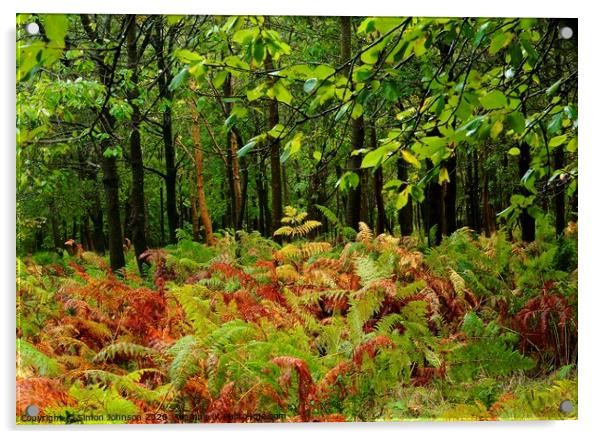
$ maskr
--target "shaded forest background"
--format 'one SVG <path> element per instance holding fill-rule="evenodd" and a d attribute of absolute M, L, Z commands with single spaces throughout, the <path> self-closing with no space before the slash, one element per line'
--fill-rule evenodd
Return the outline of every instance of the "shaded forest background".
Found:
<path fill-rule="evenodd" d="M 17 105 L 18 145 L 18 252 L 65 248 L 70 239 L 99 253 L 109 252 L 113 270 L 124 266 L 123 246 L 133 244 L 137 257 L 149 248 L 176 242 L 178 232 L 211 244 L 214 230 L 256 230 L 268 237 L 281 226 L 284 205 L 305 209 L 311 218 L 323 222 L 325 233 L 344 234 L 330 219 L 356 231 L 360 220 L 374 227 L 376 233 L 421 234 L 433 244 L 463 225 L 488 236 L 501 226 L 526 242 L 535 239 L 535 222 L 548 214 L 559 235 L 568 221 L 577 217 L 577 29 L 575 20 L 538 19 L 423 19 L 411 18 L 46 15 L 18 15 Z M 39 22 L 40 33 L 28 35 L 25 24 Z M 569 25 L 574 32 L 571 39 L 562 39 L 559 31 Z"/>

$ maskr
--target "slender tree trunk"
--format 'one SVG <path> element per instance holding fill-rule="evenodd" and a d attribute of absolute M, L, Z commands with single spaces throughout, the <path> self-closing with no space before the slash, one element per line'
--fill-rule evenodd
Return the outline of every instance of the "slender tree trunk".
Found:
<path fill-rule="evenodd" d="M 103 182 L 106 200 L 108 229 L 109 233 L 109 247 L 110 265 L 112 270 L 116 271 L 125 266 L 125 259 L 123 249 L 123 238 L 120 217 L 119 194 L 119 183 L 116 160 L 115 156 L 103 157 L 102 163 L 103 177 Z M 104 141 L 103 151 L 111 146 L 107 141 Z"/>
<path fill-rule="evenodd" d="M 563 234 L 566 226 L 565 192 L 564 184 L 560 184 L 558 190 L 558 191 L 555 195 L 555 222 L 556 234 L 559 236 Z M 562 146 L 557 146 L 554 155 L 554 166 L 556 170 L 564 168 L 564 151 Z"/>
<path fill-rule="evenodd" d="M 164 206 L 163 184 L 163 182 L 161 182 L 160 191 L 160 227 L 161 241 L 161 245 L 162 247 L 165 243 L 165 219 L 164 221 L 165 216 L 164 211 L 165 211 Z"/>
<path fill-rule="evenodd" d="M 176 231 L 179 221 L 177 209 L 177 193 L 176 186 L 177 170 L 175 162 L 175 151 L 172 127 L 172 115 L 171 104 L 164 107 L 162 118 L 162 130 L 164 149 L 165 167 L 166 205 L 168 224 L 168 237 L 170 243 L 176 243 Z M 174 96 L 169 89 L 168 86 L 172 79 L 171 70 L 167 65 L 165 55 L 172 53 L 173 43 L 173 38 L 168 38 L 167 45 L 163 33 L 163 23 L 158 19 L 156 29 L 156 37 L 153 44 L 157 55 L 157 67 L 161 73 L 158 78 L 159 92 L 161 97 L 171 102 Z"/>
<path fill-rule="evenodd" d="M 442 190 L 442 186 L 438 182 L 436 178 L 428 183 L 426 193 L 426 199 L 423 205 L 426 233 L 427 233 L 429 246 L 434 246 L 440 244 L 443 231 L 442 232 L 444 217 L 444 206 Z M 427 160 L 427 169 L 430 173 L 434 167 L 430 160 Z"/>
<path fill-rule="evenodd" d="M 520 215 L 520 220 L 522 235 L 522 240 L 526 242 L 531 242 L 535 240 L 535 220 L 525 208 Z M 521 179 L 528 170 L 530 166 L 531 160 L 529 145 L 524 141 L 520 144 L 519 167 L 519 175 Z M 526 196 L 530 194 L 524 187 L 522 193 Z"/>
<path fill-rule="evenodd" d="M 347 160 L 347 171 L 357 173 L 360 183 L 354 188 L 349 188 L 347 195 L 346 216 L 346 222 L 348 226 L 357 230 L 359 221 L 361 221 L 362 195 L 361 172 L 360 168 L 362 159 L 359 154 L 353 155 L 350 154 Z M 341 62 L 346 62 L 350 60 L 351 56 L 351 18 L 347 16 L 340 17 L 341 25 Z M 351 152 L 355 149 L 359 149 L 363 147 L 365 134 L 364 130 L 363 115 L 352 121 Z M 348 77 L 350 73 L 350 66 L 346 65 L 342 72 Z"/>
<path fill-rule="evenodd" d="M 377 213 L 376 227 L 375 227 L 377 235 L 385 232 L 385 227 L 387 222 L 382 191 L 383 189 L 383 172 L 382 167 L 378 167 L 374 172 L 374 194 Z M 377 142 L 377 137 L 376 128 L 374 125 L 370 130 L 369 138 L 370 140 L 370 145 L 372 149 L 376 149 L 378 147 Z"/>
<path fill-rule="evenodd" d="M 235 130 L 232 126 L 226 133 L 228 147 L 226 155 L 227 160 L 226 167 L 230 191 L 231 209 L 231 224 L 234 229 L 239 229 L 242 218 L 242 194 L 239 164 L 237 154 L 240 138 Z M 224 96 L 227 98 L 232 96 L 232 75 L 228 73 L 224 82 L 223 89 Z M 229 117 L 232 109 L 232 104 L 229 102 L 225 102 L 224 105 L 226 112 L 226 117 Z"/>
<path fill-rule="evenodd" d="M 215 240 L 211 220 L 207 205 L 204 186 L 203 171 L 203 161 L 201 145 L 200 128 L 199 116 L 196 108 L 196 104 L 192 101 L 191 105 L 192 125 L 192 135 L 194 147 L 194 158 L 196 173 L 196 184 L 198 204 L 198 211 L 205 230 L 206 243 L 209 245 L 215 245 Z"/>
<path fill-rule="evenodd" d="M 271 178 L 272 210 L 272 229 L 270 233 L 280 227 L 280 223 L 283 215 L 282 194 L 281 168 L 280 159 L 280 140 L 277 138 L 270 138 L 270 156 Z M 268 103 L 268 129 L 271 129 L 279 123 L 278 101 L 275 99 L 270 99 Z M 270 71 L 274 69 L 273 60 L 268 52 L 264 63 L 266 70 Z M 272 76 L 268 80 L 273 86 L 274 80 Z"/>
<path fill-rule="evenodd" d="M 445 183 L 444 197 L 445 219 L 445 227 L 443 231 L 444 235 L 450 235 L 457 229 L 456 208 L 457 184 L 457 160 L 455 154 L 447 160 L 445 164 L 450 180 L 449 182 Z"/>
<path fill-rule="evenodd" d="M 107 155 L 103 154 L 112 146 L 112 139 L 109 137 L 104 139 L 100 142 L 101 164 L 103 175 L 103 183 L 106 201 L 108 229 L 108 243 L 111 270 L 115 271 L 125 266 L 125 259 L 123 251 L 123 237 L 120 219 L 119 184 L 116 156 L 112 155 Z M 113 75 L 110 67 L 102 61 L 97 61 L 101 81 L 108 91 L 112 88 Z M 105 132 L 110 133 L 114 132 L 115 123 L 115 119 L 110 113 L 108 107 L 105 105 L 101 111 L 99 119 Z M 92 42 L 98 42 L 99 38 L 96 30 L 92 27 L 88 16 L 83 13 L 80 17 L 85 30 Z M 118 56 L 117 52 L 114 56 Z"/>
<path fill-rule="evenodd" d="M 128 29 L 127 42 L 128 67 L 132 73 L 131 80 L 133 86 L 128 92 L 128 99 L 132 109 L 130 143 L 130 163 L 132 175 L 132 180 L 130 197 L 131 209 L 131 234 L 137 263 L 140 273 L 143 273 L 145 262 L 139 256 L 148 249 L 146 238 L 146 220 L 144 192 L 144 173 L 140 131 L 140 108 L 135 102 L 139 95 L 138 86 L 138 65 L 139 61 L 138 48 L 136 43 L 137 37 L 136 15 L 132 15 Z"/>
<path fill-rule="evenodd" d="M 413 232 L 413 203 L 411 197 L 408 197 L 408 204 L 398 211 L 398 219 L 400 226 L 400 232 L 402 236 L 410 236 Z M 397 179 L 401 181 L 404 185 L 408 180 L 408 165 L 400 155 L 397 160 Z"/>
<path fill-rule="evenodd" d="M 59 225 L 58 211 L 53 200 L 49 204 L 50 217 L 54 249 L 58 251 L 59 249 L 63 248 L 63 243 L 66 242 L 61 240 Z"/>
<path fill-rule="evenodd" d="M 479 184 L 478 161 L 477 151 L 473 151 L 467 155 L 467 181 L 468 203 L 468 207 L 467 211 L 468 215 L 468 224 L 471 229 L 477 232 L 481 231 L 481 225 L 479 209 Z"/>
<path fill-rule="evenodd" d="M 489 197 L 489 189 L 488 172 L 484 168 L 483 173 L 483 191 L 482 196 L 483 214 L 483 218 L 484 230 L 487 237 L 490 237 L 492 233 L 494 233 L 496 229 L 494 208 L 491 205 Z"/>
<path fill-rule="evenodd" d="M 94 191 L 93 196 L 94 202 L 89 212 L 90 218 L 93 224 L 93 245 L 94 251 L 100 254 L 104 254 L 105 250 L 104 222 L 103 213 L 100 196 L 98 191 Z"/>

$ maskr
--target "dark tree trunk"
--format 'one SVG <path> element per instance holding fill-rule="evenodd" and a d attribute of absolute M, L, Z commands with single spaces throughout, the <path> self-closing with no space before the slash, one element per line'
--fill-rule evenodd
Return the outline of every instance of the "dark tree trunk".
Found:
<path fill-rule="evenodd" d="M 457 182 L 457 160 L 455 154 L 445 162 L 450 180 L 449 182 L 445 183 L 443 191 L 444 191 L 444 199 L 445 219 L 444 226 L 441 232 L 445 235 L 450 235 L 457 229 L 456 208 Z"/>
<path fill-rule="evenodd" d="M 160 190 L 160 227 L 161 245 L 162 247 L 165 243 L 165 225 L 164 216 L 165 218 L 164 211 L 164 203 L 163 186 L 161 183 Z"/>
<path fill-rule="evenodd" d="M 137 34 L 136 16 L 132 15 L 128 29 L 127 43 L 128 67 L 132 73 L 131 80 L 133 87 L 128 92 L 128 99 L 132 109 L 130 143 L 130 163 L 132 175 L 132 180 L 130 196 L 131 210 L 130 224 L 131 228 L 131 236 L 138 267 L 142 275 L 145 263 L 139 256 L 148 249 L 146 238 L 146 222 L 144 191 L 144 173 L 140 131 L 140 108 L 135 102 L 139 95 L 138 86 L 138 65 L 139 59 L 137 43 Z"/>
<path fill-rule="evenodd" d="M 123 238 L 120 217 L 119 184 L 116 156 L 103 154 L 112 146 L 112 141 L 109 136 L 100 142 L 101 164 L 103 175 L 103 183 L 106 201 L 108 228 L 108 242 L 111 270 L 116 271 L 125 266 L 125 259 L 123 251 Z M 113 80 L 112 67 L 102 61 L 102 56 L 98 56 L 97 65 L 101 81 L 107 90 L 111 90 Z M 99 119 L 105 132 L 110 134 L 114 131 L 115 121 L 107 106 L 103 106 Z M 82 13 L 81 20 L 85 31 L 92 42 L 100 42 L 96 29 L 92 27 L 89 17 Z M 114 55 L 119 56 L 120 46 Z"/>
<path fill-rule="evenodd" d="M 361 219 L 362 195 L 361 174 L 360 170 L 362 158 L 359 154 L 353 155 L 350 154 L 347 160 L 347 171 L 356 173 L 360 182 L 355 188 L 349 188 L 347 193 L 346 216 L 346 224 L 356 230 L 358 230 L 358 224 Z M 340 17 L 341 25 L 341 62 L 345 63 L 349 61 L 351 57 L 351 18 L 347 16 Z M 364 129 L 363 116 L 351 121 L 352 127 L 351 150 L 363 148 L 365 134 Z M 350 70 L 350 66 L 346 65 L 342 72 L 349 77 Z"/>
<path fill-rule="evenodd" d="M 123 238 L 120 217 L 119 194 L 119 184 L 116 159 L 115 156 L 103 157 L 102 163 L 103 177 L 103 182 L 106 200 L 108 229 L 109 235 L 109 243 L 110 265 L 112 270 L 116 271 L 125 266 L 125 259 L 123 251 Z M 110 143 L 103 145 L 103 151 L 110 147 Z M 105 141 L 102 143 L 109 143 Z"/>
<path fill-rule="evenodd" d="M 93 224 L 93 247 L 96 252 L 100 254 L 104 254 L 105 250 L 104 222 L 103 213 L 99 193 L 95 190 L 94 195 L 94 204 L 89 214 L 91 220 Z"/>
<path fill-rule="evenodd" d="M 492 233 L 494 233 L 496 229 L 495 216 L 494 210 L 490 203 L 489 192 L 489 183 L 488 172 L 484 168 L 483 173 L 483 188 L 482 195 L 483 217 L 483 224 L 485 233 L 487 237 L 490 237 Z"/>
<path fill-rule="evenodd" d="M 398 211 L 398 219 L 400 227 L 400 232 L 402 236 L 407 236 L 413 234 L 413 204 L 412 199 L 408 196 L 408 204 Z M 403 186 L 408 180 L 408 165 L 400 155 L 397 160 L 397 179 L 401 181 Z"/>
<path fill-rule="evenodd" d="M 477 151 L 468 152 L 467 159 L 467 185 L 468 204 L 467 208 L 468 220 L 468 226 L 473 230 L 477 232 L 481 231 L 481 225 L 479 209 L 479 184 L 478 161 Z"/>
<path fill-rule="evenodd" d="M 378 167 L 374 173 L 374 194 L 377 213 L 376 228 L 376 233 L 380 234 L 384 233 L 387 221 L 382 191 L 383 189 L 383 174 L 382 167 Z M 373 126 L 370 130 L 370 145 L 372 149 L 376 149 L 378 147 L 377 142 L 377 138 L 376 127 Z"/>
<path fill-rule="evenodd" d="M 442 236 L 442 220 L 444 220 L 443 213 L 443 200 L 442 187 L 435 177 L 427 184 L 425 203 L 424 201 L 423 206 L 426 234 L 427 234 L 429 246 L 434 246 L 440 244 Z M 429 159 L 427 162 L 427 170 L 432 173 L 433 166 Z"/>
<path fill-rule="evenodd" d="M 61 240 L 59 224 L 58 211 L 54 202 L 55 201 L 51 201 L 49 205 L 52 234 L 54 249 L 57 250 L 63 248 L 63 243 L 66 242 Z"/>
<path fill-rule="evenodd" d="M 526 242 L 531 242 L 535 240 L 535 220 L 528 212 L 525 208 L 520 215 L 520 220 L 522 235 L 522 240 Z M 529 169 L 531 161 L 530 149 L 528 144 L 524 141 L 520 144 L 519 167 L 519 175 L 521 179 Z M 530 192 L 525 188 L 522 189 L 523 195 L 528 196 Z"/>
<path fill-rule="evenodd" d="M 162 124 L 162 130 L 166 171 L 164 176 L 166 189 L 166 205 L 168 224 L 168 237 L 170 243 L 176 243 L 176 231 L 179 221 L 177 209 L 177 195 L 176 184 L 177 170 L 175 162 L 175 151 L 172 127 L 172 114 L 171 105 L 166 105 L 163 111 Z M 166 54 L 172 53 L 173 45 L 173 35 L 168 35 L 167 45 L 163 33 L 163 25 L 162 20 L 157 20 L 156 33 L 153 45 L 157 54 L 157 67 L 161 73 L 158 78 L 159 91 L 161 98 L 172 101 L 173 95 L 168 87 L 172 79 L 171 70 L 167 65 L 166 60 Z"/>
<path fill-rule="evenodd" d="M 242 142 L 242 139 L 235 127 L 231 127 L 226 133 L 227 140 L 226 167 L 230 192 L 231 212 L 231 222 L 232 228 L 237 229 L 241 228 L 243 214 L 242 213 L 242 193 L 239 164 L 237 153 L 238 149 Z M 224 96 L 227 98 L 232 96 L 232 75 L 228 72 L 223 86 Z M 232 105 L 229 101 L 224 103 L 226 117 L 229 117 L 232 109 Z"/>
<path fill-rule="evenodd" d="M 282 183 L 280 157 L 280 139 L 270 137 L 268 141 L 270 145 L 271 190 L 272 200 L 272 227 L 271 234 L 275 230 L 279 228 L 283 214 L 282 193 Z M 270 99 L 268 103 L 268 130 L 279 124 L 279 118 L 278 101 L 275 99 Z M 271 57 L 268 53 L 264 62 L 266 70 L 270 71 L 274 69 L 273 61 Z M 275 80 L 270 76 L 269 82 L 273 84 Z"/>
<path fill-rule="evenodd" d="M 556 233 L 558 236 L 562 235 L 566 226 L 565 194 L 564 183 L 562 180 L 555 195 L 555 223 Z M 562 146 L 557 146 L 554 155 L 554 166 L 556 170 L 564 168 L 564 151 Z"/>

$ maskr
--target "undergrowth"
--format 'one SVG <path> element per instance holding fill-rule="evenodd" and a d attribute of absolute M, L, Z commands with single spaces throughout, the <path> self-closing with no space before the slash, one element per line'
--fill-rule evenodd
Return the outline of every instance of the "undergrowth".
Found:
<path fill-rule="evenodd" d="M 91 253 L 60 257 L 46 252 L 17 260 L 17 422 L 29 404 L 37 404 L 42 415 L 67 417 L 72 422 L 90 422 L 85 416 L 103 416 L 102 422 L 142 422 L 359 421 L 419 419 L 501 419 L 576 418 L 576 411 L 564 415 L 557 410 L 561 400 L 577 401 L 577 293 L 576 226 L 560 240 L 546 236 L 528 245 L 508 241 L 504 232 L 487 239 L 463 228 L 434 248 L 419 252 L 419 240 L 378 235 L 362 222 L 358 236 L 349 240 L 349 230 L 339 227 L 334 241 L 307 238 L 320 226 L 291 207 L 284 226 L 276 233 L 287 241 L 280 245 L 255 233 L 222 231 L 214 247 L 203 246 L 182 233 L 178 244 L 146 252 L 152 265 L 145 277 L 138 275 L 132 254 L 123 272 L 111 274 L 105 258 Z"/>

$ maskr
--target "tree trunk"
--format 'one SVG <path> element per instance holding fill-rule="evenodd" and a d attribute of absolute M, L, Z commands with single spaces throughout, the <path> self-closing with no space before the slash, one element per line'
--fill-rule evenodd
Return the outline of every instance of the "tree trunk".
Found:
<path fill-rule="evenodd" d="M 120 219 L 119 186 L 116 157 L 113 155 L 106 155 L 105 153 L 112 144 L 112 138 L 108 137 L 100 141 L 101 165 L 103 176 L 103 183 L 106 200 L 106 204 L 109 236 L 108 242 L 111 270 L 116 271 L 125 266 L 125 259 L 123 251 L 123 237 Z M 97 65 L 101 81 L 107 90 L 111 90 L 113 78 L 111 69 L 108 65 L 101 61 L 97 61 Z M 114 117 L 110 114 L 108 107 L 104 106 L 100 114 L 100 120 L 103 130 L 107 133 L 111 133 L 114 131 L 115 121 Z M 87 15 L 83 14 L 80 17 L 85 30 L 92 42 L 98 42 L 99 38 Z"/>
<path fill-rule="evenodd" d="M 531 242 L 535 240 L 535 220 L 528 212 L 525 208 L 520 215 L 520 220 L 522 235 L 522 240 L 526 242 Z M 528 144 L 524 141 L 520 144 L 519 167 L 519 175 L 521 179 L 529 169 L 531 160 L 530 149 Z M 530 195 L 527 189 L 523 187 L 522 193 L 526 196 Z"/>
<path fill-rule="evenodd" d="M 347 171 L 356 173 L 360 182 L 355 188 L 349 188 L 347 193 L 346 220 L 347 225 L 358 231 L 358 224 L 361 220 L 362 194 L 361 174 L 360 170 L 362 158 L 359 154 L 353 155 L 350 154 L 347 160 Z M 351 18 L 347 16 L 340 17 L 341 25 L 341 62 L 345 63 L 349 61 L 351 57 Z M 363 116 L 361 116 L 351 121 L 352 126 L 351 151 L 362 148 L 364 143 L 364 138 L 365 134 L 364 129 Z M 344 75 L 349 76 L 350 72 L 350 67 L 347 63 L 342 70 Z"/>
<path fill-rule="evenodd" d="M 398 219 L 400 226 L 400 232 L 402 236 L 410 236 L 413 232 L 413 203 L 411 197 L 408 197 L 408 204 L 398 211 Z M 397 179 L 401 181 L 403 186 L 408 180 L 408 165 L 400 155 L 397 160 Z"/>
<path fill-rule="evenodd" d="M 231 210 L 231 224 L 234 229 L 239 229 L 242 218 L 242 195 L 239 164 L 237 154 L 239 147 L 239 137 L 236 131 L 232 126 L 226 133 L 228 147 L 226 156 L 227 160 L 227 165 L 228 181 L 230 190 Z M 232 97 L 232 75 L 228 72 L 223 86 L 224 98 Z M 224 105 L 226 112 L 226 118 L 230 116 L 232 105 L 230 102 L 225 102 Z"/>
<path fill-rule="evenodd" d="M 137 264 L 142 275 L 145 263 L 139 256 L 148 249 L 146 238 L 146 221 L 144 191 L 144 173 L 140 131 L 140 108 L 135 102 L 139 95 L 138 86 L 138 57 L 136 16 L 132 15 L 128 30 L 127 43 L 128 67 L 132 73 L 131 80 L 133 86 L 128 92 L 128 99 L 132 109 L 130 143 L 130 163 L 132 175 L 131 191 L 130 195 L 131 211 L 130 221 L 132 237 Z"/>
<path fill-rule="evenodd" d="M 555 222 L 556 234 L 559 236 L 563 234 L 566 226 L 565 194 L 564 183 L 562 180 L 558 188 L 557 193 L 555 193 Z M 564 151 L 562 146 L 557 146 L 554 155 L 554 167 L 558 170 L 564 168 Z"/>
<path fill-rule="evenodd" d="M 272 227 L 270 233 L 279 228 L 283 214 L 282 195 L 281 169 L 280 158 L 280 140 L 277 138 L 270 138 L 270 156 L 271 178 L 272 210 Z M 279 123 L 278 101 L 275 99 L 270 99 L 268 103 L 268 129 L 271 129 Z M 274 69 L 271 55 L 268 53 L 264 62 L 266 70 L 270 71 Z M 272 76 L 268 80 L 273 86 L 274 80 Z"/>
<path fill-rule="evenodd" d="M 168 224 L 168 238 L 170 243 L 176 243 L 176 230 L 178 227 L 177 196 L 176 183 L 177 169 L 175 163 L 175 150 L 172 129 L 172 114 L 171 105 L 166 105 L 163 110 L 162 127 L 166 172 L 164 177 L 166 189 L 166 205 Z M 158 19 L 156 29 L 156 37 L 153 45 L 157 54 L 157 65 L 159 72 L 158 82 L 161 98 L 171 102 L 174 97 L 168 87 L 172 79 L 171 70 L 167 65 L 165 58 L 165 53 L 170 54 L 173 48 L 173 39 L 168 39 L 166 48 L 166 43 L 163 33 L 163 23 Z"/>
<path fill-rule="evenodd" d="M 58 211 L 53 200 L 49 204 L 50 217 L 53 241 L 54 246 L 54 250 L 58 251 L 59 249 L 63 248 L 64 241 L 61 240 L 59 226 Z"/>
<path fill-rule="evenodd" d="M 119 182 L 118 178 L 116 158 L 113 156 L 106 157 L 103 155 L 102 165 L 103 175 L 103 182 L 106 200 L 109 238 L 109 245 L 110 265 L 112 270 L 116 271 L 125 266 L 125 259 L 123 251 L 123 238 L 120 217 L 119 194 Z M 107 140 L 103 140 L 103 152 L 110 146 Z"/>
<path fill-rule="evenodd" d="M 442 236 L 442 222 L 445 220 L 443 216 L 444 210 L 443 196 L 442 191 L 442 186 L 438 183 L 437 179 L 433 179 L 427 184 L 426 197 L 425 203 L 423 205 L 426 232 L 427 234 L 429 246 L 434 246 L 440 244 Z M 429 160 L 427 160 L 427 171 L 431 172 L 433 168 L 433 163 Z"/>
<path fill-rule="evenodd" d="M 164 202 L 163 187 L 163 183 L 162 181 L 160 188 L 160 221 L 160 223 L 161 246 L 165 245 L 165 223 L 164 216 L 165 218 L 164 211 Z"/>
<path fill-rule="evenodd" d="M 374 173 L 374 194 L 377 213 L 376 227 L 375 227 L 377 235 L 385 232 L 385 227 L 387 222 L 382 191 L 383 189 L 383 172 L 382 167 L 378 167 Z M 378 147 L 377 142 L 377 137 L 376 128 L 374 125 L 370 130 L 370 145 L 372 149 L 376 149 Z"/>
<path fill-rule="evenodd" d="M 214 245 L 215 243 L 210 215 L 207 206 L 204 186 L 203 171 L 203 160 L 201 146 L 200 127 L 199 116 L 197 111 L 195 102 L 191 102 L 192 128 L 192 133 L 194 148 L 194 158 L 196 173 L 196 184 L 198 204 L 198 212 L 204 227 L 206 240 L 207 245 Z"/>
<path fill-rule="evenodd" d="M 468 226 L 473 230 L 480 233 L 481 225 L 479 210 L 479 201 L 478 197 L 479 189 L 478 160 L 477 151 L 473 151 L 467 154 L 467 184 L 468 206 L 467 210 L 468 220 Z"/>
<path fill-rule="evenodd" d="M 104 223 L 103 213 L 99 194 L 96 190 L 93 195 L 94 199 L 94 204 L 89 214 L 93 224 L 93 245 L 94 251 L 102 255 L 105 251 L 105 246 Z"/>
<path fill-rule="evenodd" d="M 455 154 L 447 160 L 445 164 L 450 180 L 449 182 L 445 183 L 444 190 L 444 194 L 445 226 L 442 230 L 443 235 L 450 235 L 457 229 L 456 208 L 457 182 L 457 160 Z"/>

